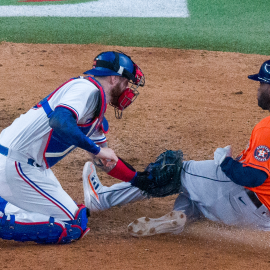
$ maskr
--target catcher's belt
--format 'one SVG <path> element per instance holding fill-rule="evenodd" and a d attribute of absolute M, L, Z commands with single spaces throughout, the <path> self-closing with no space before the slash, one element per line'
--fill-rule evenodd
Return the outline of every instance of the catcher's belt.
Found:
<path fill-rule="evenodd" d="M 38 167 L 42 167 L 36 163 L 33 159 L 29 158 L 24 154 L 19 152 L 19 151 L 8 148 L 0 144 L 0 154 L 1 154 L 17 161 L 22 163 L 26 163 L 33 166 Z"/>

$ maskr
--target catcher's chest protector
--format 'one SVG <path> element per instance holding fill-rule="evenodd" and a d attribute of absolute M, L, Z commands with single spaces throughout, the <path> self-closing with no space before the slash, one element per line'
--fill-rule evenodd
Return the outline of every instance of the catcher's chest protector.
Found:
<path fill-rule="evenodd" d="M 53 130 L 51 130 L 43 155 L 47 168 L 51 167 L 63 158 L 69 153 L 77 147 L 73 145 L 70 145 L 63 141 L 61 137 Z M 105 94 L 103 89 L 97 82 L 97 81 L 90 77 L 85 77 L 98 88 L 100 92 L 100 99 L 96 114 L 94 118 L 89 123 L 82 125 L 77 124 L 81 131 L 88 137 L 89 137 L 93 134 L 95 130 L 101 126 L 104 119 L 104 114 L 106 110 L 106 99 Z M 64 85 L 69 82 L 77 78 L 73 78 L 68 81 L 49 95 L 40 102 L 34 107 L 39 108 L 43 108 L 49 119 L 53 111 L 50 107 L 48 102 L 53 95 Z"/>

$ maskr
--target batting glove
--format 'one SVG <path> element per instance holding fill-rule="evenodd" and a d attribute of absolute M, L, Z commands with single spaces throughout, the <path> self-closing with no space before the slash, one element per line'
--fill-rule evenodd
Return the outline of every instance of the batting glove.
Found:
<path fill-rule="evenodd" d="M 217 148 L 214 153 L 214 161 L 216 165 L 220 165 L 224 160 L 227 157 L 231 157 L 232 155 L 232 149 L 230 145 L 227 146 L 223 148 Z"/>

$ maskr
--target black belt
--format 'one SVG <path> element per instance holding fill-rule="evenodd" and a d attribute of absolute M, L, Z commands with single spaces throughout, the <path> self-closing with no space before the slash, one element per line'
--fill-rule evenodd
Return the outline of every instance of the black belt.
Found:
<path fill-rule="evenodd" d="M 254 192 L 250 190 L 247 189 L 245 190 L 247 194 L 251 200 L 257 208 L 261 207 L 263 205 L 260 200 L 259 200 Z"/>

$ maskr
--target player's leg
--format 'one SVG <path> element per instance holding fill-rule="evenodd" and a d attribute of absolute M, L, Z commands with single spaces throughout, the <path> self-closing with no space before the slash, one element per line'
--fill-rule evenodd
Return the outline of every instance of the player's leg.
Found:
<path fill-rule="evenodd" d="M 5 196 L 5 193 L 0 195 L 9 202 L 18 207 L 30 212 L 34 212 L 52 216 L 60 220 L 66 221 L 73 220 L 78 208 L 76 204 L 68 194 L 63 189 L 51 170 L 50 169 L 44 170 L 25 164 L 9 160 L 6 169 L 6 180 L 12 192 L 12 196 Z"/>
<path fill-rule="evenodd" d="M 87 162 L 84 167 L 83 172 L 83 180 L 84 194 L 85 204 L 90 210 L 90 212 L 94 212 L 101 211 L 105 210 L 117 205 L 119 206 L 145 199 L 147 197 L 142 194 L 141 190 L 133 186 L 129 183 L 124 182 L 113 185 L 109 187 L 102 185 L 97 175 L 95 167 L 92 162 Z"/>
<path fill-rule="evenodd" d="M 138 188 L 132 186 L 128 183 L 123 182 L 109 187 L 103 186 L 97 176 L 95 167 L 92 162 L 87 162 L 84 167 L 83 174 L 84 195 L 85 199 L 85 204 L 90 210 L 90 212 L 102 211 L 117 205 L 119 206 L 141 200 L 146 198 Z M 160 218 L 155 219 L 144 217 L 136 220 L 128 225 L 128 231 L 131 235 L 139 237 L 152 235 L 162 233 L 168 233 L 177 234 L 183 231 L 186 220 L 186 216 L 183 212 L 179 211 L 178 207 L 184 208 L 189 214 L 197 217 L 199 211 L 185 195 L 183 200 L 177 199 L 175 206 L 173 211 Z"/>
<path fill-rule="evenodd" d="M 13 240 L 23 242 L 27 241 L 31 241 L 42 244 L 63 244 L 72 242 L 81 238 L 89 231 L 89 229 L 83 230 L 81 225 L 82 221 L 78 222 L 78 219 L 83 219 L 82 213 L 85 208 L 79 208 L 78 214 L 75 218 L 75 223 L 65 222 L 55 219 L 55 218 L 38 213 L 30 212 L 26 211 L 6 202 L 6 204 L 3 208 L 3 204 L 0 205 L 0 238 L 8 240 Z"/>
<path fill-rule="evenodd" d="M 44 215 L 39 213 L 29 212 L 19 208 L 9 203 L 2 198 L 0 198 L 0 238 L 7 240 L 13 240 L 21 242 L 29 241 L 33 241 L 39 243 L 45 244 L 49 244 L 58 243 L 60 238 L 63 234 L 65 230 L 65 223 L 55 219 L 52 217 Z"/>
<path fill-rule="evenodd" d="M 229 225 L 233 225 L 259 228 L 269 230 L 270 226 L 269 210 L 265 206 L 257 207 L 249 197 L 245 188 L 234 183 L 224 174 L 220 167 L 215 164 L 213 160 L 206 161 L 192 161 L 184 162 L 183 169 L 181 175 L 182 186 L 188 191 L 189 197 L 198 207 L 205 217 L 211 220 L 224 223 Z"/>
<path fill-rule="evenodd" d="M 0 191 L 1 196 L 13 205 L 13 211 L 8 203 L 3 210 L 3 216 L 1 217 L 0 236 L 5 239 L 13 239 L 19 241 L 28 241 L 32 240 L 37 242 L 46 243 L 46 241 L 54 243 L 59 241 L 63 243 L 72 241 L 79 238 L 88 231 L 87 227 L 87 220 L 86 209 L 83 205 L 80 209 L 63 189 L 53 174 L 51 170 L 42 170 L 33 166 L 16 162 L 7 158 L 5 165 L 5 169 L 1 168 L 1 173 L 0 182 L 7 186 L 11 192 L 6 194 Z M 25 229 L 27 232 L 26 237 L 21 238 Z M 10 228 L 16 228 L 11 233 Z"/>
<path fill-rule="evenodd" d="M 173 211 L 159 218 L 155 218 L 143 217 L 138 219 L 134 221 L 128 225 L 128 231 L 131 235 L 136 237 L 149 236 L 163 233 L 178 234 L 182 232 L 186 224 L 193 222 L 197 220 L 202 217 L 202 213 L 199 210 L 195 203 L 196 202 L 191 201 L 188 194 L 185 189 L 182 189 L 174 204 Z"/>
<path fill-rule="evenodd" d="M 185 161 L 181 174 L 182 191 L 179 195 L 175 202 L 174 210 L 183 211 L 187 216 L 187 222 L 193 221 L 199 218 L 201 215 L 213 221 L 221 222 L 230 225 L 235 225 L 243 227 L 249 227 L 270 231 L 270 214 L 268 209 L 263 205 L 258 208 L 247 194 L 247 189 L 232 182 L 212 160 L 208 161 Z M 154 235 L 158 230 L 153 229 L 160 227 L 160 220 L 169 222 L 168 214 L 158 219 L 151 220 L 151 224 L 144 218 L 137 219 L 137 224 L 132 223 L 133 228 L 131 231 L 132 235 L 137 236 L 152 235 L 150 231 L 155 231 Z M 165 222 L 162 232 L 172 232 L 174 228 L 172 223 L 170 227 Z M 134 234 L 134 227 L 136 230 Z"/>
<path fill-rule="evenodd" d="M 232 208 L 231 204 L 229 202 L 229 195 L 234 189 L 239 187 L 230 180 L 222 171 L 220 167 L 215 164 L 213 160 L 209 160 L 205 161 L 188 161 L 184 162 L 183 167 L 181 174 L 181 179 L 182 185 L 187 191 L 189 195 L 189 199 L 194 202 L 195 202 L 199 209 L 203 214 L 207 218 L 214 221 L 223 221 L 228 224 L 235 224 L 239 218 L 237 214 Z"/>
<path fill-rule="evenodd" d="M 195 221 L 201 218 L 202 216 L 202 214 L 198 208 L 195 202 L 190 199 L 188 193 L 183 188 L 183 192 L 182 190 L 177 198 L 176 198 L 173 209 L 175 211 L 179 211 L 183 212 L 186 216 L 187 218 L 187 222 L 190 223 Z"/>
<path fill-rule="evenodd" d="M 92 212 L 101 211 L 105 210 L 117 205 L 118 206 L 123 205 L 137 201 L 142 200 L 146 198 L 138 188 L 134 187 L 130 184 L 125 182 L 115 184 L 109 187 L 103 186 L 98 177 L 96 171 L 94 164 L 90 162 L 87 162 L 84 167 L 83 174 L 84 196 L 85 200 L 85 204 Z M 194 203 L 188 198 L 187 192 L 181 192 L 176 200 L 173 210 L 180 210 L 184 211 L 187 216 L 191 219 L 191 216 L 196 219 L 199 217 L 200 213 L 198 209 Z"/>

